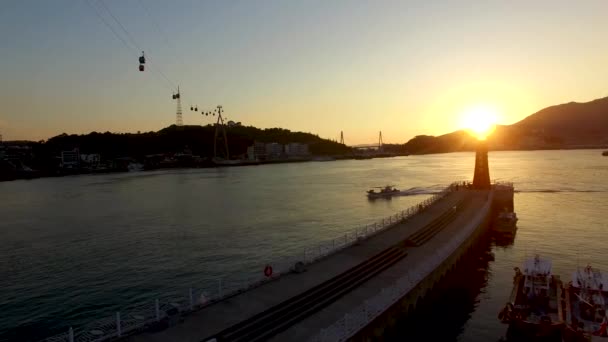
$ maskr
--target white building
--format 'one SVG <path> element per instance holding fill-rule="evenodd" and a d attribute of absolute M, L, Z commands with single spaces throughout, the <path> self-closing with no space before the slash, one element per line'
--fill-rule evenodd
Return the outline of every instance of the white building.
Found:
<path fill-rule="evenodd" d="M 71 168 L 76 167 L 79 165 L 80 161 L 80 157 L 79 150 L 75 149 L 71 151 L 62 151 L 61 156 L 61 167 L 66 168 Z"/>
<path fill-rule="evenodd" d="M 307 156 L 310 154 L 309 151 L 308 146 L 307 144 L 297 143 L 290 143 L 285 145 L 285 153 L 290 157 L 296 157 Z"/>
<path fill-rule="evenodd" d="M 254 145 L 250 145 L 252 146 L 247 147 L 247 158 L 252 161 L 257 159 L 255 153 L 255 149 Z"/>
<path fill-rule="evenodd" d="M 95 165 L 99 164 L 101 160 L 100 154 L 82 154 L 80 155 L 81 161 L 82 161 L 88 164 Z"/>
<path fill-rule="evenodd" d="M 249 146 L 247 149 L 247 155 L 249 160 L 265 160 L 266 158 L 266 147 L 264 143 L 255 141 L 253 145 Z"/>
<path fill-rule="evenodd" d="M 273 159 L 280 158 L 283 154 L 284 152 L 283 145 L 278 143 L 269 143 L 265 145 L 266 149 L 266 155 L 268 159 Z"/>

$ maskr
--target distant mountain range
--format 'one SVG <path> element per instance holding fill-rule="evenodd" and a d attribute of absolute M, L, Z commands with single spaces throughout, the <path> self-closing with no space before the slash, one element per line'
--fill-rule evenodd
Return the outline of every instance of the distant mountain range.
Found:
<path fill-rule="evenodd" d="M 573 102 L 547 107 L 512 125 L 498 126 L 494 132 L 487 138 L 490 149 L 497 150 L 567 149 L 578 148 L 604 148 L 608 146 L 608 97 L 584 103 Z M 464 131 L 460 130 L 445 135 L 437 136 L 419 135 L 402 145 L 391 145 L 391 149 L 416 154 L 441 153 L 463 151 L 472 151 L 475 147 L 476 139 Z"/>

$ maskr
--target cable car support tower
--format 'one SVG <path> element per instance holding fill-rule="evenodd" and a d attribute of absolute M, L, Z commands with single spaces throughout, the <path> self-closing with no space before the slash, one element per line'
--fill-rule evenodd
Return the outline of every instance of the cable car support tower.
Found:
<path fill-rule="evenodd" d="M 176 126 L 178 126 L 178 127 L 183 125 L 182 114 L 181 100 L 181 96 L 180 91 L 178 85 L 177 93 L 172 95 L 172 99 L 176 101 L 177 105 L 176 110 Z"/>
<path fill-rule="evenodd" d="M 226 129 L 224 119 L 222 116 L 223 110 L 222 106 L 218 105 L 214 111 L 217 116 L 217 121 L 215 126 L 214 147 L 214 159 L 218 160 L 223 158 L 218 155 L 218 144 L 221 150 L 223 146 L 224 157 L 225 161 L 230 159 L 228 145 Z"/>

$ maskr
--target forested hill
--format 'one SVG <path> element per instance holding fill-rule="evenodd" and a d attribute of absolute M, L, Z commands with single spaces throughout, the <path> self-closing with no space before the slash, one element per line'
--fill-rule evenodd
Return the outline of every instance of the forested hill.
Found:
<path fill-rule="evenodd" d="M 80 154 L 99 153 L 105 158 L 127 157 L 133 157 L 137 158 L 151 154 L 181 152 L 188 148 L 193 154 L 212 158 L 215 132 L 215 127 L 211 125 L 203 126 L 177 126 L 173 125 L 156 132 L 136 133 L 102 133 L 94 132 L 84 135 L 72 135 L 62 134 L 49 139 L 37 146 L 50 154 L 55 154 L 63 150 L 80 149 Z M 312 154 L 321 155 L 332 155 L 348 153 L 352 150 L 346 146 L 309 133 L 299 132 L 292 132 L 286 129 L 277 128 L 261 129 L 250 126 L 236 126 L 226 128 L 230 153 L 234 156 L 245 154 L 247 148 L 255 141 L 285 144 L 292 142 L 307 143 Z"/>
<path fill-rule="evenodd" d="M 572 102 L 545 108 L 512 125 L 504 126 L 498 126 L 493 134 L 488 137 L 488 142 L 491 149 L 496 150 L 564 149 L 571 148 L 604 148 L 608 146 L 608 97 L 584 103 Z M 464 131 L 457 131 L 439 136 L 418 135 L 402 145 L 392 145 L 391 147 L 395 152 L 416 154 L 441 153 L 464 151 L 473 151 L 476 145 L 476 139 Z"/>
<path fill-rule="evenodd" d="M 539 132 L 546 136 L 551 136 L 560 140 L 566 144 L 600 144 L 608 141 L 608 97 L 607 97 L 584 103 L 571 102 L 545 108 L 529 116 L 523 120 L 511 126 L 520 131 L 531 133 Z"/>

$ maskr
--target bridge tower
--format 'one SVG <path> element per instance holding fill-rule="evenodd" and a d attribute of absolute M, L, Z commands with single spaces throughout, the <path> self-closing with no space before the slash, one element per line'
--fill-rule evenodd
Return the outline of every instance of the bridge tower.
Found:
<path fill-rule="evenodd" d="M 480 140 L 477 145 L 473 183 L 473 189 L 483 190 L 490 189 L 491 185 L 489 173 L 488 154 L 488 148 L 486 140 Z"/>
<path fill-rule="evenodd" d="M 340 134 L 340 144 L 345 144 L 344 140 L 343 131 L 341 131 Z"/>
<path fill-rule="evenodd" d="M 380 130 L 379 134 L 378 151 L 380 151 L 380 153 L 383 149 L 383 144 L 382 133 Z"/>

